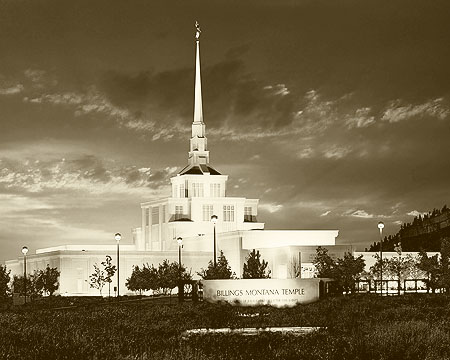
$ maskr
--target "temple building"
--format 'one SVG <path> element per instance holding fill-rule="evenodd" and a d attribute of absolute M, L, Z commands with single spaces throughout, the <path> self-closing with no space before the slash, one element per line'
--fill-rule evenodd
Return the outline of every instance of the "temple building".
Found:
<path fill-rule="evenodd" d="M 125 286 L 126 279 L 131 276 L 133 265 L 152 264 L 156 266 L 164 260 L 178 261 L 178 238 L 182 238 L 182 263 L 198 278 L 196 274 L 201 268 L 206 268 L 214 255 L 214 243 L 216 243 L 216 253 L 223 251 L 237 277 L 241 276 L 246 256 L 254 249 L 259 250 L 264 260 L 268 262 L 272 278 L 314 277 L 314 267 L 312 262 L 317 246 L 327 247 L 332 257 L 342 257 L 345 252 L 353 252 L 352 246 L 336 245 L 337 230 L 264 230 L 265 224 L 258 221 L 258 199 L 248 199 L 244 197 L 227 197 L 227 175 L 223 174 L 211 164 L 206 134 L 206 127 L 203 116 L 202 101 L 200 54 L 200 30 L 197 23 L 196 37 L 194 113 L 187 164 L 178 174 L 170 179 L 171 187 L 170 197 L 141 202 L 141 227 L 132 230 L 133 244 L 120 246 L 120 295 L 131 293 Z M 67 245 L 37 250 L 35 254 L 27 256 L 27 267 L 29 274 L 38 269 L 44 269 L 48 263 L 51 267 L 57 267 L 61 273 L 59 294 L 65 295 L 97 295 L 99 290 L 89 288 L 89 275 L 93 273 L 95 263 L 100 264 L 108 254 L 117 262 L 116 245 L 112 240 L 111 246 L 99 245 Z M 23 258 L 5 262 L 7 267 L 12 270 L 11 275 L 23 273 Z M 113 279 L 113 285 L 118 281 Z"/>

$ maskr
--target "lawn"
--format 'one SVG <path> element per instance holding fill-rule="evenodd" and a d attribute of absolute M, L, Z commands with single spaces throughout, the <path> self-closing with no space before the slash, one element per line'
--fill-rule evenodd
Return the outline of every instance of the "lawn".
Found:
<path fill-rule="evenodd" d="M 41 304 L 25 310 L 22 308 L 0 312 L 0 359 L 336 359 L 450 359 L 450 297 L 442 295 L 422 294 L 412 294 L 399 297 L 382 298 L 370 295 L 361 295 L 326 299 L 313 304 L 281 309 L 267 307 L 251 308 L 241 308 L 224 305 L 177 303 L 168 304 L 150 301 L 124 303 L 120 304 L 90 301 L 74 309 L 52 310 Z M 248 336 L 223 334 L 183 337 L 183 331 L 196 328 L 249 327 L 265 328 L 275 326 L 309 326 L 326 328 L 311 334 L 299 336 L 265 333 L 258 336 Z"/>

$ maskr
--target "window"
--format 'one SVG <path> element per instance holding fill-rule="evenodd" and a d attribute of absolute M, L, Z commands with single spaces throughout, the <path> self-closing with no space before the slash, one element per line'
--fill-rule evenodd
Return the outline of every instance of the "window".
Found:
<path fill-rule="evenodd" d="M 228 222 L 234 222 L 234 206 L 232 205 L 226 205 L 224 206 L 223 207 L 223 221 Z"/>
<path fill-rule="evenodd" d="M 246 206 L 245 208 L 244 206 L 244 221 L 251 222 L 252 220 L 252 207 L 250 206 L 251 207 Z"/>
<path fill-rule="evenodd" d="M 220 184 L 214 183 L 212 184 L 210 184 L 210 196 L 213 197 L 221 197 L 220 188 Z"/>
<path fill-rule="evenodd" d="M 185 189 L 184 184 L 181 184 L 180 187 L 180 193 L 179 197 L 182 198 L 186 197 L 185 196 Z"/>
<path fill-rule="evenodd" d="M 145 225 L 148 226 L 149 226 L 149 220 L 150 210 L 151 209 L 147 208 L 145 210 Z"/>
<path fill-rule="evenodd" d="M 204 196 L 203 191 L 203 184 L 201 183 L 192 183 L 192 188 L 193 194 L 192 192 L 192 197 L 202 197 Z"/>
<path fill-rule="evenodd" d="M 162 210 L 162 223 L 165 223 L 166 221 L 166 205 L 163 205 Z"/>
<path fill-rule="evenodd" d="M 153 207 L 152 210 L 152 225 L 160 223 L 159 222 L 159 207 Z"/>
<path fill-rule="evenodd" d="M 203 205 L 203 221 L 210 221 L 213 214 L 213 205 Z"/>
<path fill-rule="evenodd" d="M 182 205 L 180 206 L 175 206 L 175 220 L 178 220 L 182 218 L 183 216 L 183 207 Z"/>

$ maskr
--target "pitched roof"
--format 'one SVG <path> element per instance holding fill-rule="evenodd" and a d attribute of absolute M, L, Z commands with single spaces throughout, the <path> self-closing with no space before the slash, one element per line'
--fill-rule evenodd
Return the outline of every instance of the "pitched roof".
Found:
<path fill-rule="evenodd" d="M 210 166 L 205 164 L 199 164 L 197 165 L 188 165 L 179 172 L 179 175 L 191 174 L 194 175 L 202 175 L 206 174 L 215 175 L 222 175 L 219 172 Z"/>

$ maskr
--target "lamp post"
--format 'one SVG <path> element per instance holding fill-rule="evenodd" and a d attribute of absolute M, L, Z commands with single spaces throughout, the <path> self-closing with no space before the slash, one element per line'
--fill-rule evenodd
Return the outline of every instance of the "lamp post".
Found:
<path fill-rule="evenodd" d="M 22 249 L 22 253 L 24 256 L 24 287 L 25 305 L 27 301 L 27 280 L 26 263 L 26 256 L 28 252 L 28 249 L 25 245 Z"/>
<path fill-rule="evenodd" d="M 120 233 L 116 233 L 115 235 L 115 239 L 117 243 L 117 297 L 119 301 L 119 285 L 120 279 L 119 274 L 119 263 L 120 265 L 119 256 L 119 244 L 121 239 L 121 235 Z"/>
<path fill-rule="evenodd" d="M 214 266 L 215 268 L 217 264 L 216 259 L 216 225 L 218 218 L 216 215 L 212 215 L 211 218 L 211 222 L 213 223 L 214 229 L 214 243 L 213 256 L 213 260 Z"/>
<path fill-rule="evenodd" d="M 383 242 L 382 234 L 384 226 L 384 223 L 380 221 L 378 224 L 378 228 L 380 232 L 380 273 L 381 291 L 381 297 L 383 294 L 383 255 L 382 240 Z"/>
<path fill-rule="evenodd" d="M 178 247 L 178 251 L 179 267 L 179 278 L 181 281 L 181 256 L 182 242 L 182 238 L 180 237 L 177 238 Z"/>

